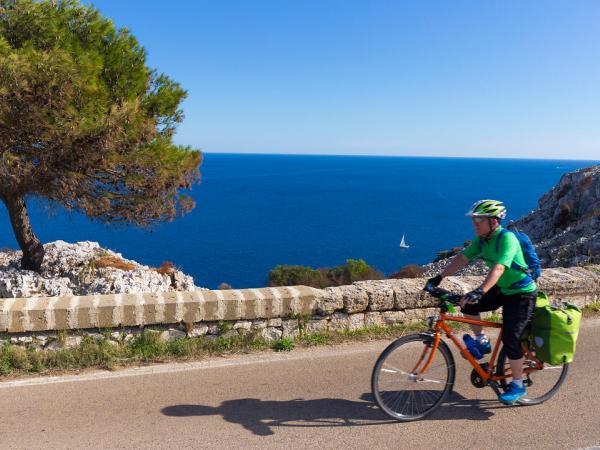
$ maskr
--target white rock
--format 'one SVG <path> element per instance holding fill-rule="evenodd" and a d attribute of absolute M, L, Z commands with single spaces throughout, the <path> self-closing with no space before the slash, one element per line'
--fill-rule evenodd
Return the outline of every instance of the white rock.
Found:
<path fill-rule="evenodd" d="M 73 244 L 58 240 L 44 245 L 45 254 L 40 273 L 20 270 L 21 251 L 10 251 L 0 252 L 0 298 L 11 298 L 41 296 L 85 295 L 120 293 L 156 293 L 176 290 L 183 291 L 192 291 L 197 289 L 191 277 L 175 269 L 171 275 L 161 274 L 147 266 L 142 265 L 134 261 L 124 259 L 121 254 L 100 248 L 99 243 L 86 241 Z M 123 270 L 111 267 L 97 267 L 96 262 L 103 257 L 116 258 L 132 266 L 132 270 Z"/>
<path fill-rule="evenodd" d="M 269 319 L 267 324 L 268 324 L 269 327 L 278 327 L 282 326 L 282 318 L 273 318 Z"/>
<path fill-rule="evenodd" d="M 252 323 L 252 329 L 254 330 L 265 329 L 267 326 L 267 320 L 254 320 Z"/>
<path fill-rule="evenodd" d="M 220 333 L 220 329 L 219 325 L 214 323 L 215 324 L 208 324 L 207 327 L 208 327 L 207 334 L 212 335 L 217 335 Z"/>
<path fill-rule="evenodd" d="M 44 347 L 46 350 L 53 351 L 59 350 L 63 348 L 59 341 L 57 340 L 55 340 L 50 342 Z"/>
<path fill-rule="evenodd" d="M 198 324 L 194 326 L 194 327 L 188 334 L 189 337 L 197 337 L 206 335 L 208 331 L 208 326 L 204 324 Z"/>
<path fill-rule="evenodd" d="M 233 326 L 234 331 L 235 330 L 242 330 L 246 332 L 250 331 L 252 327 L 252 322 L 248 321 L 237 321 Z"/>
<path fill-rule="evenodd" d="M 349 318 L 349 330 L 354 331 L 359 330 L 365 327 L 365 314 L 361 313 L 356 313 L 358 314 L 351 314 Z"/>
<path fill-rule="evenodd" d="M 282 338 L 296 338 L 299 334 L 299 324 L 297 319 L 290 319 L 282 321 L 282 332 L 283 330 Z"/>
<path fill-rule="evenodd" d="M 269 342 L 271 342 L 280 339 L 282 336 L 282 330 L 279 329 L 274 327 L 269 327 L 261 330 L 260 335 L 262 338 Z"/>
<path fill-rule="evenodd" d="M 77 347 L 81 344 L 82 340 L 82 336 L 68 336 L 66 339 L 65 343 L 65 347 L 68 348 L 73 348 Z"/>
<path fill-rule="evenodd" d="M 173 341 L 184 338 L 188 335 L 185 332 L 177 329 L 171 329 L 163 331 L 160 335 L 160 339 L 164 341 Z"/>

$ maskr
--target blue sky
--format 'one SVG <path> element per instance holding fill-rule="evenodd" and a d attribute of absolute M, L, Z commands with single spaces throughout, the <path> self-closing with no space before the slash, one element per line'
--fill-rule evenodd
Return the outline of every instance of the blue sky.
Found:
<path fill-rule="evenodd" d="M 211 152 L 292 153 L 508 157 L 600 160 L 600 1 L 445 1 L 262 0 L 228 1 L 97 0 L 92 3 L 119 26 L 127 26 L 148 51 L 148 64 L 170 75 L 188 90 L 189 96 L 183 106 L 186 116 L 175 141 Z"/>

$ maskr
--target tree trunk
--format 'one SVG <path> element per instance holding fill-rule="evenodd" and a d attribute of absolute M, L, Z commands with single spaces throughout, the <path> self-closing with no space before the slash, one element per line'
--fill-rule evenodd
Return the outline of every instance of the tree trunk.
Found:
<path fill-rule="evenodd" d="M 17 241 L 23 253 L 21 261 L 21 269 L 26 270 L 32 270 L 39 273 L 44 256 L 44 248 L 32 231 L 24 199 L 23 197 L 9 198 L 2 199 L 8 211 L 12 227 Z"/>

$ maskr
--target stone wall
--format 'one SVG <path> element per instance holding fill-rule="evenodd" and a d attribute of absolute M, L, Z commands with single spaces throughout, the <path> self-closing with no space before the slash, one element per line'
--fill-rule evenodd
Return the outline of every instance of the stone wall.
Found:
<path fill-rule="evenodd" d="M 357 282 L 352 285 L 320 289 L 302 286 L 214 291 L 173 292 L 146 294 L 128 294 L 0 299 L 0 332 L 14 343 L 48 348 L 54 341 L 58 331 L 66 330 L 70 336 L 66 343 L 77 344 L 83 334 L 98 334 L 99 330 L 112 329 L 115 336 L 128 339 L 148 327 L 163 330 L 165 339 L 174 339 L 186 336 L 237 334 L 254 331 L 268 340 L 297 336 L 301 326 L 309 333 L 357 329 L 377 325 L 392 325 L 422 319 L 436 312 L 436 300 L 421 290 L 426 279 L 400 279 Z M 566 300 L 581 305 L 600 301 L 600 266 L 546 269 L 538 284 L 554 301 Z M 456 292 L 465 293 L 482 283 L 481 276 L 449 277 L 441 286 Z"/>

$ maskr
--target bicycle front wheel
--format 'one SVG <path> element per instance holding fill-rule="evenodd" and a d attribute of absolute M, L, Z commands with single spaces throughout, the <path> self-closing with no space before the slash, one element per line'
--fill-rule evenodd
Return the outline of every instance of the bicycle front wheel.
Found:
<path fill-rule="evenodd" d="M 524 374 L 524 382 L 527 392 L 527 396 L 516 402 L 520 405 L 535 405 L 540 404 L 551 398 L 558 390 L 566 379 L 569 369 L 569 364 L 559 365 L 555 366 L 545 363 L 539 368 L 542 363 L 533 357 L 529 352 L 525 352 L 525 357 L 524 368 L 527 374 Z M 502 376 L 511 372 L 509 362 L 503 347 L 498 358 L 497 374 Z M 506 386 L 506 380 L 501 384 L 504 389 Z"/>
<path fill-rule="evenodd" d="M 421 419 L 428 415 L 441 405 L 452 389 L 455 377 L 455 368 L 453 356 L 445 343 L 440 341 L 437 351 L 433 353 L 433 336 L 425 334 L 416 334 L 399 338 L 385 349 L 376 362 L 372 374 L 372 393 L 377 404 L 388 416 L 400 421 L 411 421 Z"/>

